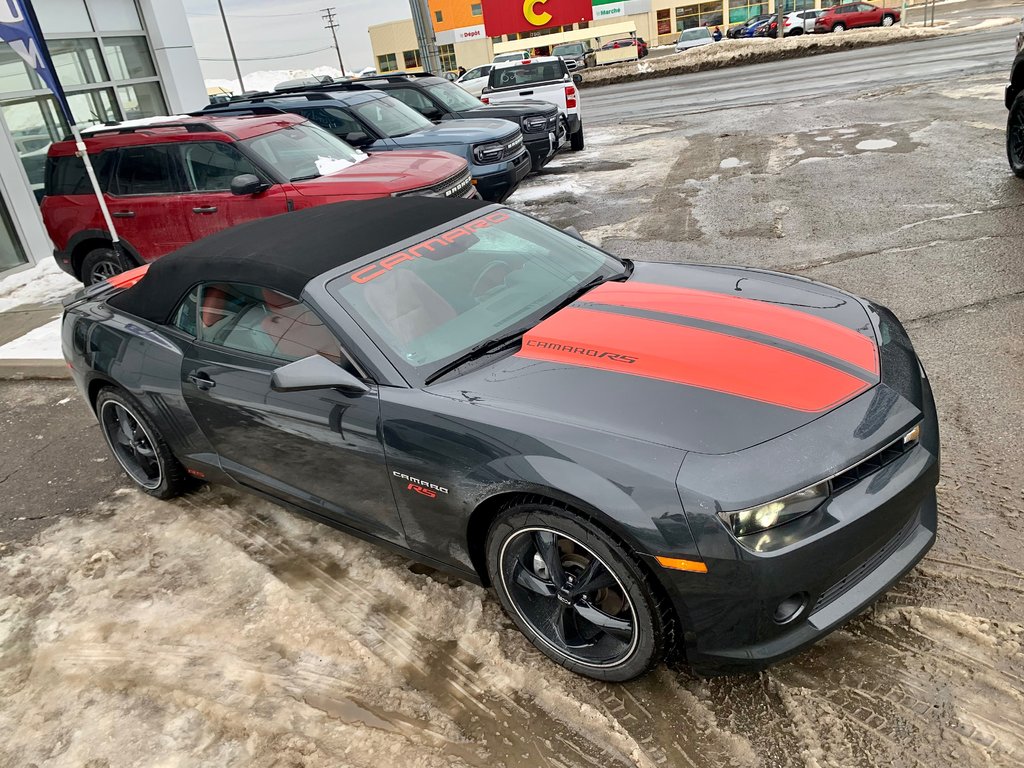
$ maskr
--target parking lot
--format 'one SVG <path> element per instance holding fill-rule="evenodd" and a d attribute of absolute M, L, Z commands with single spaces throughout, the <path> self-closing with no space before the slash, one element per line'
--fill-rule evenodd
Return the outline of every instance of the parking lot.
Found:
<path fill-rule="evenodd" d="M 674 664 L 627 685 L 604 685 L 574 676 L 538 654 L 503 615 L 493 596 L 253 498 L 212 487 L 171 503 L 158 502 L 126 487 L 79 396 L 65 382 L 0 383 L 4 413 L 0 585 L 0 765 L 379 766 L 1017 766 L 1024 760 L 1024 449 L 1019 435 L 1024 402 L 1024 185 L 1006 170 L 1002 92 L 1006 68 L 983 62 L 908 80 L 874 70 L 861 87 L 738 101 L 720 109 L 621 101 L 622 91 L 591 91 L 586 151 L 564 155 L 522 185 L 511 204 L 633 259 L 724 263 L 779 270 L 834 284 L 890 306 L 904 321 L 927 370 L 939 408 L 943 448 L 938 542 L 923 562 L 867 613 L 798 657 L 759 674 L 703 679 Z M 1012 33 L 1008 29 L 979 35 L 994 61 L 1001 45 L 1009 65 Z M 686 78 L 632 88 L 687 89 Z M 726 90 L 736 75 L 725 69 L 710 86 Z"/>

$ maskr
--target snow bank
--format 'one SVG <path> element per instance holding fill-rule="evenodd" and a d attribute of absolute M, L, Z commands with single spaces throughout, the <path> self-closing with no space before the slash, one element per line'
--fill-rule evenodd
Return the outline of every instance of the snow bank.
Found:
<path fill-rule="evenodd" d="M 327 75 L 333 78 L 348 77 L 358 77 L 366 71 L 343 73 L 340 69 L 329 66 L 320 66 L 312 69 L 290 69 L 257 71 L 243 76 L 245 90 L 271 91 L 275 85 L 284 81 L 312 76 L 319 77 Z M 242 92 L 237 79 L 210 78 L 204 81 L 207 88 L 222 88 L 235 94 Z"/>
<path fill-rule="evenodd" d="M 27 360 L 62 360 L 61 339 L 61 320 L 59 315 L 51 321 L 0 347 L 0 359 Z"/>
<path fill-rule="evenodd" d="M 82 286 L 79 282 L 61 270 L 53 259 L 45 259 L 30 269 L 0 278 L 0 313 L 22 304 L 55 302 Z"/>
<path fill-rule="evenodd" d="M 897 28 L 853 30 L 840 34 L 802 35 L 781 40 L 757 38 L 739 40 L 724 40 L 720 43 L 694 48 L 681 53 L 671 54 L 657 58 L 588 70 L 582 74 L 585 86 L 603 85 L 642 79 L 661 77 L 746 64 L 814 55 L 841 49 L 867 47 L 933 37 L 948 34 L 948 30 L 932 28 Z"/>

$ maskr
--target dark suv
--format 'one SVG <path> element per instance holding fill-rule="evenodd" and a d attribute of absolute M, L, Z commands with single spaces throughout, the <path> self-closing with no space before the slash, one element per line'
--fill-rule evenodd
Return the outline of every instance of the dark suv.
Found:
<path fill-rule="evenodd" d="M 539 170 L 566 144 L 567 137 L 559 119 L 557 109 L 544 101 L 520 100 L 513 104 L 487 105 L 450 81 L 427 73 L 413 74 L 394 73 L 351 79 L 337 79 L 319 86 L 315 90 L 344 90 L 353 91 L 380 90 L 404 103 L 434 123 L 451 120 L 494 118 L 510 120 L 521 127 L 524 143 L 531 155 L 534 170 Z M 297 89 L 274 89 L 279 92 L 309 91 L 308 86 Z"/>
<path fill-rule="evenodd" d="M 1024 18 L 1022 18 L 1020 30 L 1017 37 L 1017 54 L 1012 64 L 1010 79 L 1005 91 L 1005 104 L 1009 111 L 1007 127 L 1007 152 L 1010 165 L 1015 175 L 1024 179 Z"/>
<path fill-rule="evenodd" d="M 365 155 L 318 126 L 295 115 L 281 113 L 271 116 L 161 118 L 86 130 L 85 143 L 129 264 L 116 254 L 73 140 L 51 144 L 48 152 L 42 213 L 58 265 L 88 285 L 132 266 L 141 265 L 193 241 L 245 221 L 332 202 L 409 195 L 477 197 L 466 161 L 445 152 L 411 151 Z"/>
<path fill-rule="evenodd" d="M 318 124 L 356 148 L 372 153 L 408 149 L 429 149 L 449 152 L 467 159 L 476 189 L 485 200 L 503 202 L 531 170 L 531 160 L 518 125 L 503 119 L 482 119 L 449 121 L 436 125 L 405 104 L 380 91 L 319 91 L 264 94 L 205 109 L 204 114 L 257 110 L 267 107 L 300 115 Z"/>

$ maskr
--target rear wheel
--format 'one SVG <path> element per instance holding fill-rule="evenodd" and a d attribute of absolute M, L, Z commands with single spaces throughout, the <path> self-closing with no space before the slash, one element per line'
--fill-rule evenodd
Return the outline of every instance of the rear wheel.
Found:
<path fill-rule="evenodd" d="M 108 386 L 99 393 L 96 403 L 96 410 L 103 434 L 115 458 L 129 477 L 141 490 L 157 498 L 166 499 L 179 495 L 188 489 L 189 479 L 183 467 L 177 460 L 151 420 L 135 399 L 122 390 Z"/>
<path fill-rule="evenodd" d="M 579 128 L 575 133 L 570 134 L 570 144 L 572 151 L 579 151 L 583 150 L 585 146 L 584 137 L 584 131 L 582 123 Z"/>
<path fill-rule="evenodd" d="M 833 25 L 832 32 L 835 33 L 840 33 L 846 30 L 846 26 L 842 23 L 837 23 Z"/>
<path fill-rule="evenodd" d="M 88 286 L 123 272 L 124 268 L 118 256 L 112 248 L 102 247 L 91 251 L 83 258 L 81 270 L 81 278 L 84 285 Z"/>
<path fill-rule="evenodd" d="M 891 27 L 894 23 L 894 17 L 891 15 L 884 15 L 881 20 L 881 26 L 886 27 Z"/>
<path fill-rule="evenodd" d="M 605 681 L 626 681 L 645 673 L 662 658 L 672 643 L 672 620 L 669 605 L 632 557 L 608 534 L 590 522 L 556 506 L 530 502 L 509 507 L 493 522 L 487 538 L 487 569 L 503 608 L 520 630 L 542 652 L 557 663 L 578 674 Z"/>
<path fill-rule="evenodd" d="M 1007 153 L 1010 166 L 1014 174 L 1020 178 L 1024 178 L 1024 90 L 1016 96 L 1011 106 L 1007 126 Z"/>

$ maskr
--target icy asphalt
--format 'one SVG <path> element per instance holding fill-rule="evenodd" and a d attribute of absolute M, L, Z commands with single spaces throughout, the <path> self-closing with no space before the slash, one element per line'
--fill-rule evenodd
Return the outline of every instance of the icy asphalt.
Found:
<path fill-rule="evenodd" d="M 584 93 L 589 148 L 563 157 L 513 197 L 514 205 L 563 226 L 572 224 L 611 251 L 634 258 L 727 263 L 777 269 L 839 285 L 890 306 L 904 319 L 933 382 L 943 431 L 939 540 L 929 556 L 872 610 L 801 656 L 760 675 L 705 679 L 671 667 L 626 686 L 585 682 L 546 662 L 513 631 L 491 596 L 261 502 L 216 488 L 167 505 L 125 489 L 82 402 L 65 383 L 2 383 L 0 562 L 0 766 L 75 766 L 574 766 L 1016 766 L 1024 763 L 1024 450 L 1020 436 L 1024 388 L 1024 185 L 1006 170 L 1001 90 L 1010 58 L 1011 29 L 1004 28 L 939 41 L 828 56 Z"/>

